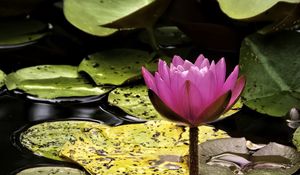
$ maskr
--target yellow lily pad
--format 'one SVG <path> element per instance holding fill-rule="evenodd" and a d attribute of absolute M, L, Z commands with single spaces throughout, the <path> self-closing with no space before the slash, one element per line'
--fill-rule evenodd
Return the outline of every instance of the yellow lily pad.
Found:
<path fill-rule="evenodd" d="M 77 134 L 74 142 L 67 141 L 61 150 L 60 155 L 83 166 L 86 170 L 92 174 L 102 174 L 100 175 L 113 174 L 117 175 L 120 174 L 152 174 L 183 175 L 188 173 L 187 157 L 188 153 L 188 128 L 165 121 L 150 121 L 143 124 L 133 124 L 107 128 L 94 128 L 91 130 Z M 204 126 L 200 126 L 199 143 L 205 142 L 206 140 L 229 137 L 225 132 L 220 130 L 214 131 L 214 127 Z"/>

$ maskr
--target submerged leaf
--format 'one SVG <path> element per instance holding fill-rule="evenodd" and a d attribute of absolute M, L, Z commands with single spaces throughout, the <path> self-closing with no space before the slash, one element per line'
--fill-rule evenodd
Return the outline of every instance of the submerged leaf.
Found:
<path fill-rule="evenodd" d="M 16 89 L 24 91 L 29 94 L 36 96 L 40 98 L 51 99 L 61 97 L 78 97 L 87 96 L 100 95 L 105 93 L 112 89 L 112 87 L 95 87 L 77 73 L 77 67 L 65 65 L 43 65 L 39 66 L 31 67 L 21 69 L 15 72 L 9 74 L 7 77 L 6 85 L 9 90 L 14 90 Z"/>
<path fill-rule="evenodd" d="M 141 67 L 151 60 L 150 54 L 144 51 L 139 50 L 127 49 L 115 49 L 113 50 L 103 51 L 89 56 L 82 61 L 79 66 L 79 71 L 82 71 L 88 73 L 97 85 L 110 84 L 116 85 L 120 85 L 126 82 L 137 78 L 141 76 Z"/>
<path fill-rule="evenodd" d="M 244 40 L 240 52 L 240 63 L 241 73 L 247 77 L 247 83 L 242 97 L 245 99 L 244 104 L 253 109 L 259 112 L 273 116 L 282 117 L 286 115 L 290 109 L 294 107 L 299 108 L 300 106 L 300 83 L 299 60 L 300 54 L 299 50 L 300 40 L 300 33 L 294 32 L 283 32 L 270 36 L 266 36 L 255 34 L 248 37 Z"/>

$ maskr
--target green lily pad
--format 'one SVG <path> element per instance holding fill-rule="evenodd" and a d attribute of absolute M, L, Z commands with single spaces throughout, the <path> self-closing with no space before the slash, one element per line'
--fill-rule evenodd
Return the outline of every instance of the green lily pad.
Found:
<path fill-rule="evenodd" d="M 253 17 L 254 17 L 263 13 L 272 7 L 280 2 L 293 3 L 300 3 L 300 0 L 269 0 L 265 1 L 255 0 L 242 0 L 244 1 L 236 0 L 218 0 L 220 6 L 223 12 L 233 19 L 247 19 Z"/>
<path fill-rule="evenodd" d="M 24 46 L 31 44 L 47 35 L 48 27 L 48 25 L 44 23 L 34 20 L 11 20 L 9 21 L 4 21 L 0 22 L 0 48 L 12 48 Z"/>
<path fill-rule="evenodd" d="M 79 133 L 83 130 L 88 130 L 92 128 L 99 127 L 99 124 L 95 122 L 81 121 L 56 121 L 54 122 L 46 122 L 31 126 L 27 129 L 21 133 L 19 138 L 21 145 L 34 153 L 34 154 L 42 156 L 48 158 L 56 160 L 65 160 L 59 157 L 59 152 L 64 143 L 68 141 L 75 141 L 76 138 L 73 136 L 77 133 Z M 105 127 L 105 125 L 102 126 Z"/>
<path fill-rule="evenodd" d="M 259 149 L 253 153 L 247 149 L 247 141 L 243 138 L 224 138 L 226 139 L 211 140 L 203 143 L 199 145 L 200 159 L 200 169 L 200 173 L 203 175 L 208 175 L 212 174 L 221 175 L 232 175 L 236 174 L 255 175 L 291 175 L 297 171 L 300 167 L 300 154 L 293 148 L 283 145 L 276 143 L 271 143 Z"/>
<path fill-rule="evenodd" d="M 188 146 L 188 129 L 166 121 L 153 121 L 143 124 L 135 124 L 112 127 L 94 122 L 88 121 L 53 121 L 51 122 L 45 122 L 37 124 L 22 130 L 18 139 L 22 146 L 36 154 L 44 157 L 56 160 L 66 161 L 65 157 L 70 158 L 68 150 L 74 148 L 79 141 L 84 142 L 86 135 L 95 141 L 92 142 L 102 149 L 103 151 L 117 154 L 126 154 L 131 153 L 132 150 L 136 145 L 145 147 L 144 151 L 154 148 L 155 152 L 159 152 L 161 147 L 163 152 L 164 151 L 163 147 L 167 146 L 172 147 L 177 144 L 180 152 L 187 152 Z M 201 132 L 199 135 L 199 143 L 212 139 L 223 138 L 229 137 L 226 132 L 207 126 L 200 126 Z M 62 150 L 63 158 L 59 154 Z M 159 132 L 165 132 L 165 134 L 159 134 Z"/>
<path fill-rule="evenodd" d="M 0 88 L 4 86 L 5 85 L 6 75 L 1 69 L 0 71 Z"/>
<path fill-rule="evenodd" d="M 166 119 L 160 115 L 155 109 L 150 100 L 148 96 L 148 90 L 146 86 L 141 84 L 137 85 L 119 87 L 110 92 L 108 97 L 108 101 L 110 105 L 116 106 L 120 108 L 125 112 L 132 116 L 145 120 L 159 120 Z M 225 118 L 234 114 L 240 110 L 243 104 L 242 103 L 240 99 L 232 108 L 220 117 L 220 119 L 221 119 Z"/>
<path fill-rule="evenodd" d="M 83 1 L 69 0 L 64 0 L 64 13 L 67 20 L 72 24 L 82 30 L 88 33 L 95 35 L 102 36 L 106 36 L 111 34 L 117 31 L 117 29 L 111 29 L 114 28 L 127 28 L 146 27 L 151 26 L 164 11 L 169 4 L 170 0 L 145 0 L 141 1 L 129 0 L 117 0 L 113 1 L 109 0 L 87 0 Z M 106 25 L 106 27 L 102 26 Z"/>
<path fill-rule="evenodd" d="M 243 94 L 242 95 L 245 100 L 244 104 L 253 109 L 259 112 L 273 116 L 281 117 L 285 116 L 290 109 L 294 107 L 299 108 L 300 106 L 300 80 L 299 63 L 300 51 L 299 47 L 300 41 L 300 34 L 296 32 L 283 32 L 270 36 L 266 36 L 255 34 L 248 37 L 243 41 L 240 53 L 240 65 L 241 73 L 247 77 L 247 83 Z"/>
<path fill-rule="evenodd" d="M 40 166 L 36 167 L 33 167 L 22 170 L 19 172 L 15 174 L 18 175 L 36 175 L 34 174 L 43 175 L 50 175 L 48 174 L 55 175 L 67 175 L 65 174 L 72 175 L 87 175 L 84 171 L 74 168 L 70 167 L 60 166 Z"/>
<path fill-rule="evenodd" d="M 293 143 L 296 147 L 299 152 L 300 150 L 300 127 L 298 127 L 294 133 L 293 136 Z"/>
<path fill-rule="evenodd" d="M 148 175 L 157 174 L 188 175 L 188 170 L 186 157 L 188 153 L 188 131 L 183 127 L 178 126 L 174 123 L 163 121 L 150 121 L 143 124 L 136 124 L 124 125 L 111 128 L 108 130 L 91 130 L 76 136 L 78 139 L 73 143 L 68 141 L 63 147 L 61 151 L 61 155 L 79 164 L 92 174 L 124 174 L 129 173 L 133 175 L 138 175 L 143 174 Z M 208 139 L 213 139 L 219 136 L 227 136 L 220 130 L 215 133 L 212 127 L 202 126 L 200 128 L 199 138 L 200 144 Z"/>
<path fill-rule="evenodd" d="M 78 97 L 87 96 L 100 95 L 105 93 L 109 91 L 113 87 L 95 87 L 86 80 L 79 75 L 77 71 L 77 67 L 65 65 L 40 65 L 42 66 L 37 66 L 25 68 L 19 70 L 8 75 L 6 81 L 6 85 L 9 90 L 16 90 L 14 89 L 22 90 L 29 94 L 36 96 L 40 98 L 51 99 L 61 97 Z"/>
<path fill-rule="evenodd" d="M 110 50 L 96 53 L 85 58 L 80 64 L 78 70 L 85 72 L 91 76 L 91 77 L 97 85 L 109 84 L 116 85 L 120 85 L 124 83 L 141 77 L 141 67 L 152 59 L 149 53 L 144 51 L 129 49 L 117 49 L 113 50 Z"/>
<path fill-rule="evenodd" d="M 108 97 L 108 101 L 111 105 L 116 106 L 120 108 L 125 112 L 131 115 L 140 119 L 153 120 L 159 120 L 164 119 L 155 109 L 150 100 L 148 96 L 148 90 L 146 86 L 144 85 L 137 85 L 133 86 L 119 87 L 110 92 Z"/>

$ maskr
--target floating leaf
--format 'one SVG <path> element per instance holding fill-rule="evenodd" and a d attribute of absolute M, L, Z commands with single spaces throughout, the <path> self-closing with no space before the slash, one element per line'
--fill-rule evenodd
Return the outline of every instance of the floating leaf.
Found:
<path fill-rule="evenodd" d="M 16 175 L 32 175 L 36 174 L 41 175 L 67 175 L 65 174 L 72 175 L 85 175 L 87 174 L 83 171 L 75 168 L 60 166 L 40 166 L 36 167 L 33 167 L 22 170 L 16 173 Z"/>
<path fill-rule="evenodd" d="M 31 44 L 35 42 L 43 37 L 47 34 L 48 26 L 47 24 L 34 20 L 12 20 L 8 21 L 4 21 L 0 22 L 0 49 L 3 48 L 12 48 L 24 46 Z"/>
<path fill-rule="evenodd" d="M 69 0 L 64 0 L 64 12 L 65 16 L 70 23 L 82 30 L 88 33 L 95 35 L 102 36 L 106 36 L 112 34 L 118 30 L 111 28 L 131 28 L 151 26 L 164 11 L 169 4 L 170 0 L 149 0 L 145 1 L 125 0 L 113 0 L 115 1 L 107 0 L 87 0 L 83 1 Z M 108 27 L 101 27 L 105 25 Z"/>
<path fill-rule="evenodd" d="M 188 148 L 188 132 L 186 128 L 178 126 L 176 124 L 164 121 L 165 122 L 149 122 L 145 124 L 135 124 L 113 127 L 89 121 L 54 121 L 52 122 L 46 122 L 34 125 L 30 127 L 21 130 L 21 132 L 19 139 L 23 147 L 31 151 L 35 154 L 56 160 L 65 160 L 60 157 L 59 153 L 63 145 L 67 142 L 71 145 L 83 140 L 76 137 L 84 138 L 88 134 L 89 139 L 93 139 L 95 144 L 101 148 L 99 153 L 103 150 L 102 154 L 110 152 L 111 153 L 122 155 L 123 154 L 133 154 L 134 147 L 136 149 L 135 154 L 143 154 L 143 152 L 139 152 L 138 149 L 145 151 L 149 150 L 153 150 L 158 153 L 163 152 L 165 147 L 172 147 L 177 144 L 180 149 L 176 152 L 186 152 Z M 199 134 L 199 142 L 201 143 L 207 140 L 212 139 L 228 137 L 228 136 L 223 130 L 216 130 L 212 127 L 204 126 L 200 126 L 201 134 Z M 66 147 L 64 150 L 72 148 Z"/>
<path fill-rule="evenodd" d="M 300 127 L 298 127 L 294 133 L 293 136 L 293 143 L 296 147 L 299 152 L 300 150 Z"/>
<path fill-rule="evenodd" d="M 249 18 L 254 17 L 263 13 L 272 7 L 280 2 L 293 3 L 300 3 L 300 0 L 269 0 L 265 1 L 255 0 L 242 0 L 244 1 L 236 0 L 218 0 L 220 6 L 223 12 L 233 19 L 245 19 Z"/>
<path fill-rule="evenodd" d="M 246 147 L 246 140 L 243 138 L 224 138 L 226 139 L 211 140 L 200 144 L 199 148 L 199 152 L 202 153 L 200 157 L 200 166 L 205 168 L 202 171 L 200 167 L 200 174 L 204 175 L 208 175 L 212 174 L 221 175 L 232 175 L 236 174 L 255 175 L 291 175 L 297 171 L 300 167 L 300 154 L 294 149 L 290 147 L 275 143 L 270 143 L 252 154 Z M 227 173 L 222 173 L 222 169 Z"/>
<path fill-rule="evenodd" d="M 57 121 L 53 122 L 46 122 L 31 126 L 20 134 L 20 141 L 21 145 L 34 153 L 34 154 L 42 156 L 48 158 L 56 160 L 64 160 L 59 157 L 59 152 L 62 146 L 68 141 L 75 141 L 76 138 L 73 136 L 75 135 L 83 130 L 88 130 L 92 128 L 101 127 L 107 127 L 104 125 L 100 125 L 96 122 L 80 121 Z"/>
<path fill-rule="evenodd" d="M 270 36 L 266 36 L 255 34 L 248 37 L 244 40 L 240 52 L 240 62 L 241 74 L 244 74 L 247 78 L 247 83 L 243 95 L 242 95 L 245 100 L 244 104 L 253 109 L 259 112 L 273 116 L 283 117 L 293 107 L 300 108 L 300 77 L 299 67 L 300 61 L 296 58 L 300 57 L 299 47 L 300 43 L 300 33 L 294 32 L 283 32 Z"/>
<path fill-rule="evenodd" d="M 75 142 L 67 142 L 61 150 L 61 155 L 78 163 L 92 174 L 117 174 L 128 173 L 133 175 L 146 174 L 165 174 L 172 175 L 181 174 L 179 175 L 188 174 L 188 170 L 186 158 L 185 158 L 188 153 L 188 132 L 185 127 L 180 127 L 173 123 L 164 121 L 152 121 L 144 124 L 134 124 L 118 126 L 105 130 L 90 130 L 77 135 L 77 138 Z M 212 127 L 202 126 L 200 127 L 199 142 L 201 143 L 209 139 L 221 137 L 228 137 L 225 133 L 221 131 L 214 132 Z"/>
<path fill-rule="evenodd" d="M 0 71 L 0 88 L 4 86 L 2 85 L 5 85 L 6 74 L 1 70 Z"/>
<path fill-rule="evenodd" d="M 140 119 L 152 120 L 163 119 L 160 114 L 156 111 L 150 100 L 148 96 L 148 90 L 146 86 L 144 85 L 134 85 L 136 86 L 131 86 L 119 87 L 110 92 L 108 97 L 108 101 L 111 105 L 116 106 L 120 108 L 125 112 L 131 115 Z"/>
<path fill-rule="evenodd" d="M 117 49 L 113 50 L 110 50 L 97 53 L 89 56 L 82 61 L 79 66 L 79 71 L 82 71 L 88 73 L 97 85 L 110 84 L 116 85 L 120 85 L 128 81 L 136 79 L 141 76 L 141 67 L 151 60 L 151 56 L 147 52 L 138 50 L 128 49 Z"/>
<path fill-rule="evenodd" d="M 111 87 L 95 87 L 80 76 L 77 72 L 77 67 L 65 65 L 40 65 L 42 66 L 37 66 L 25 68 L 19 70 L 13 73 L 10 73 L 7 77 L 6 85 L 9 90 L 13 90 L 15 89 L 22 90 L 29 94 L 36 96 L 40 98 L 51 99 L 59 97 L 78 97 L 87 96 L 100 95 L 105 93 L 111 89 Z"/>

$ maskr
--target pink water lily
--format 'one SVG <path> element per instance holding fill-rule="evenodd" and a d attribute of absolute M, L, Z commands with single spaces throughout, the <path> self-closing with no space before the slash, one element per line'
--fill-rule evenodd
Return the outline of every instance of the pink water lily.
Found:
<path fill-rule="evenodd" d="M 170 68 L 165 61 L 159 60 L 158 69 L 154 76 L 149 72 L 146 68 L 142 67 L 142 74 L 146 84 L 150 90 L 149 92 L 149 96 L 154 106 L 161 114 L 169 119 L 185 123 L 191 126 L 197 126 L 201 124 L 211 122 L 217 120 L 221 114 L 230 109 L 238 99 L 245 85 L 245 76 L 238 77 L 239 72 L 239 68 L 237 65 L 226 80 L 226 65 L 224 57 L 216 63 L 213 60 L 210 64 L 209 60 L 202 55 L 200 55 L 197 59 L 194 64 L 187 60 L 183 60 L 180 56 L 174 56 Z"/>

